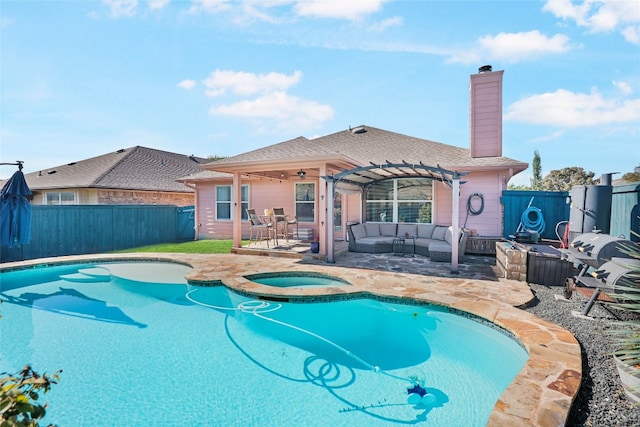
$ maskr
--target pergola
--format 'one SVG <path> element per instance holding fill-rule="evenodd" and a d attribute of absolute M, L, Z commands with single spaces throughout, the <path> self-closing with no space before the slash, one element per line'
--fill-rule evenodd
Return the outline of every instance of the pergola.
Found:
<path fill-rule="evenodd" d="M 327 262 L 331 263 L 335 262 L 332 233 L 334 228 L 334 221 L 333 214 L 335 202 L 334 197 L 335 192 L 350 194 L 359 193 L 363 195 L 367 187 L 374 183 L 386 180 L 402 178 L 426 178 L 442 182 L 450 187 L 452 192 L 452 220 L 453 236 L 457 236 L 459 232 L 459 187 L 461 183 L 459 178 L 469 173 L 447 170 L 439 166 L 434 167 L 425 165 L 421 162 L 413 164 L 404 161 L 400 163 L 387 162 L 383 164 L 371 164 L 367 166 L 358 167 L 340 172 L 330 176 L 321 176 L 328 183 L 327 200 L 328 212 L 332 213 L 327 216 L 327 242 L 331 242 L 327 246 Z M 452 245 L 451 273 L 458 273 L 458 245 Z"/>

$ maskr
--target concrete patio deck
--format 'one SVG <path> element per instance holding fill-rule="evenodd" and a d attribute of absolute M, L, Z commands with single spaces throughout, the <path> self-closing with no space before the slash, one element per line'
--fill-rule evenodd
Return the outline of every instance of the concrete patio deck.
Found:
<path fill-rule="evenodd" d="M 499 278 L 494 258 L 467 256 L 457 275 L 449 274 L 449 263 L 435 263 L 424 257 L 396 257 L 390 254 L 360 254 L 340 252 L 335 264 L 327 264 L 322 258 L 305 254 L 278 256 L 271 251 L 255 248 L 257 255 L 224 254 L 208 255 L 151 253 L 94 255 L 49 258 L 0 265 L 0 272 L 29 266 L 87 261 L 96 262 L 131 260 L 171 261 L 189 265 L 194 268 L 187 278 L 192 284 L 211 285 L 223 284 L 239 292 L 261 298 L 274 298 L 287 300 L 374 297 L 414 303 L 432 303 L 463 311 L 493 323 L 513 334 L 529 352 L 529 359 L 521 371 L 497 402 L 487 425 L 494 426 L 561 426 L 565 424 L 572 403 L 580 386 L 582 375 L 581 353 L 579 343 L 568 331 L 519 309 L 534 299 L 527 283 Z M 349 282 L 351 286 L 320 288 L 281 288 L 266 286 L 247 280 L 244 276 L 251 274 L 284 271 L 315 272 L 335 276 Z"/>

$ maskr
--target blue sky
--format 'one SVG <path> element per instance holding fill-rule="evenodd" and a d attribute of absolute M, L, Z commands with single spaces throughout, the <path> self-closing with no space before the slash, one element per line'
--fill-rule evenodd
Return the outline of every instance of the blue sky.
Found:
<path fill-rule="evenodd" d="M 640 162 L 640 1 L 590 1 L 548 0 L 495 1 L 273 0 L 130 0 L 66 1 L 0 0 L 0 118 L 1 162 L 24 160 L 27 173 L 137 145 L 198 156 L 230 156 L 300 136 L 313 138 L 363 124 L 462 147 L 469 147 L 468 77 L 486 63 L 503 72 L 503 155 L 531 164 L 535 149 L 541 154 L 543 176 L 551 170 L 577 165 L 596 174 L 632 171 Z M 529 184 L 531 168 L 511 180 L 516 184 Z M 9 177 L 16 168 L 2 165 L 0 177 Z"/>

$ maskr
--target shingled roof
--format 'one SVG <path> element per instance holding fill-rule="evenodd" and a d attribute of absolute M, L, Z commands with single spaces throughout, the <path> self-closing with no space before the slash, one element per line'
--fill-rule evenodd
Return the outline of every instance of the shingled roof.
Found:
<path fill-rule="evenodd" d="M 179 192 L 192 193 L 194 189 L 175 181 L 181 177 L 196 173 L 200 170 L 200 165 L 211 160 L 202 158 L 153 149 L 139 146 L 135 146 L 88 159 L 54 167 L 25 175 L 27 183 L 31 190 L 57 189 L 64 188 L 95 188 L 150 191 Z"/>
<path fill-rule="evenodd" d="M 349 159 L 360 165 L 376 164 L 389 162 L 396 163 L 407 162 L 456 170 L 476 170 L 502 168 L 513 168 L 515 173 L 527 168 L 529 164 L 505 157 L 493 157 L 473 158 L 469 149 L 409 136 L 368 126 L 358 126 L 357 128 L 349 129 L 314 139 L 301 137 L 231 157 L 207 164 L 204 168 L 211 170 L 222 170 L 242 164 L 274 162 L 290 159 L 302 160 L 306 159 L 323 158 Z"/>

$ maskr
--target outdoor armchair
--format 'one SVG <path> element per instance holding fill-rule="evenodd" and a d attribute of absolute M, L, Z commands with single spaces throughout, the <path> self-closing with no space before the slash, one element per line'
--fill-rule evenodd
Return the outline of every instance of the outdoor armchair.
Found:
<path fill-rule="evenodd" d="M 250 224 L 250 228 L 249 247 L 252 241 L 264 240 L 267 242 L 267 247 L 269 247 L 269 242 L 271 239 L 273 233 L 274 235 L 274 225 L 270 218 L 264 216 L 260 216 L 256 214 L 255 209 L 246 209 Z M 256 234 L 255 240 L 253 238 L 254 230 Z"/>
<path fill-rule="evenodd" d="M 282 234 L 288 242 L 289 230 L 289 226 L 296 225 L 296 239 L 299 236 L 298 231 L 298 224 L 297 217 L 285 214 L 284 208 L 273 208 L 273 212 L 275 221 L 276 229 L 276 235 L 279 222 L 283 225 L 282 230 Z M 290 232 L 293 233 L 293 231 Z"/>

